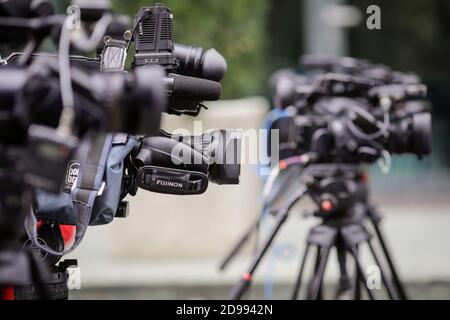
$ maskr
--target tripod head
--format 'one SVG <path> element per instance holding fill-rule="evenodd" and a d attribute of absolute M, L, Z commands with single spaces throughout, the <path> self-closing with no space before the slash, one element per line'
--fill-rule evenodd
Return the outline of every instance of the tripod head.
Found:
<path fill-rule="evenodd" d="M 328 219 L 330 218 L 348 216 L 352 208 L 358 203 L 367 203 L 367 185 L 366 187 L 367 176 L 364 167 L 358 163 L 346 164 L 348 163 L 319 163 L 311 156 L 306 155 L 290 157 L 280 161 L 279 168 L 273 169 L 272 173 L 265 187 L 264 193 L 265 199 L 264 210 L 273 215 L 277 215 L 289 201 L 290 197 L 298 190 L 305 189 L 305 195 L 309 195 L 317 207 L 313 215 L 317 217 Z"/>
<path fill-rule="evenodd" d="M 355 206 L 358 204 L 363 204 L 367 203 L 367 196 L 366 175 L 363 168 L 358 165 L 339 164 L 331 163 L 329 164 L 313 164 L 306 168 L 301 178 L 307 187 L 307 191 L 310 196 L 318 208 L 314 213 L 314 216 L 327 220 L 339 218 L 347 218 L 355 216 Z"/>

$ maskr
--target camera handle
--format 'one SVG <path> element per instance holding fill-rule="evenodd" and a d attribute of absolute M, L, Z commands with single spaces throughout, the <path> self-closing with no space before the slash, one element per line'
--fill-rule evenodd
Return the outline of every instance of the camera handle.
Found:
<path fill-rule="evenodd" d="M 253 274 L 256 270 L 263 257 L 269 248 L 278 232 L 286 220 L 293 206 L 308 192 L 308 188 L 305 186 L 303 186 L 295 192 L 287 202 L 287 204 L 276 213 L 275 218 L 276 216 L 275 224 L 270 232 L 268 237 L 263 241 L 263 243 L 257 250 L 253 257 L 253 259 L 247 271 L 243 273 L 240 280 L 233 288 L 229 297 L 230 300 L 240 300 L 250 287 L 252 283 Z"/>

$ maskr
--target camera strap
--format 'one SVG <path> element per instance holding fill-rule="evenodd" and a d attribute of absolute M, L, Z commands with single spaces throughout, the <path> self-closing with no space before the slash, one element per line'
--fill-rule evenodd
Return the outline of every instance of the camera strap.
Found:
<path fill-rule="evenodd" d="M 82 163 L 80 167 L 80 172 L 76 180 L 75 185 L 71 192 L 72 196 L 73 211 L 76 221 L 76 229 L 75 240 L 71 248 L 58 252 L 38 241 L 36 225 L 37 221 L 35 216 L 32 211 L 25 222 L 25 229 L 34 246 L 52 255 L 62 256 L 70 253 L 78 247 L 82 240 L 88 228 L 94 203 L 96 198 L 105 186 L 103 181 L 108 155 L 111 149 L 113 137 L 112 133 L 105 135 L 99 135 L 93 138 L 88 146 Z"/>
<path fill-rule="evenodd" d="M 2 58 L 0 54 L 0 68 L 2 66 L 6 66 L 7 65 L 7 61 L 3 59 Z"/>

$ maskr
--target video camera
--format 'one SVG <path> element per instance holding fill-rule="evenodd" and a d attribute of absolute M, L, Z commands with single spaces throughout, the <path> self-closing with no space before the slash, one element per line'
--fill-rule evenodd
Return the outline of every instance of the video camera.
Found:
<path fill-rule="evenodd" d="M 5 35 L 19 33 L 24 33 L 31 36 L 24 53 L 10 55 L 6 60 L 6 65 L 0 68 L 0 109 L 2 113 L 0 124 L 0 141 L 8 145 L 27 146 L 25 181 L 31 186 L 56 193 L 62 189 L 62 183 L 68 161 L 73 157 L 81 139 L 89 132 L 94 130 L 102 132 L 125 132 L 133 134 L 155 134 L 159 131 L 160 118 L 166 102 L 163 83 L 163 72 L 157 67 L 144 69 L 125 74 L 106 74 L 99 71 L 93 71 L 85 66 L 94 63 L 91 59 L 76 57 L 69 58 L 68 53 L 71 40 L 64 31 L 69 18 L 51 14 L 52 10 L 43 10 L 51 3 L 47 1 L 30 1 L 3 1 L 0 6 L 1 12 L 5 14 L 0 20 L 0 28 Z M 67 56 L 61 51 L 59 55 L 39 54 L 33 53 L 43 39 L 59 31 L 61 35 L 59 45 L 65 47 Z M 105 20 L 98 29 L 106 30 L 109 22 Z"/>
<path fill-rule="evenodd" d="M 78 56 L 70 56 L 72 84 L 75 98 L 76 120 L 77 133 L 81 136 L 94 126 L 100 127 L 107 132 L 124 132 L 133 134 L 154 135 L 158 133 L 161 112 L 197 116 L 203 106 L 203 101 L 219 100 L 221 93 L 221 81 L 225 74 L 227 67 L 225 59 L 214 49 L 205 51 L 201 48 L 184 46 L 172 43 L 173 15 L 166 6 L 158 4 L 151 7 L 142 8 L 136 16 L 132 31 L 125 30 L 123 36 L 126 41 L 117 39 L 123 28 L 109 29 L 99 56 L 94 59 Z M 59 67 L 56 55 L 46 54 L 31 54 L 28 59 L 31 64 L 29 71 L 19 65 L 27 53 L 11 54 L 6 60 L 8 66 L 0 70 L 4 75 L 2 79 L 8 79 L 8 84 L 1 84 L 2 107 L 9 117 L 3 117 L 0 137 L 10 143 L 22 143 L 28 139 L 28 127 L 32 124 L 46 124 L 56 127 L 60 118 L 62 108 L 58 75 Z M 38 151 L 50 149 L 39 147 L 42 139 L 48 147 L 47 142 L 52 133 L 40 128 L 29 131 L 38 137 L 31 138 L 30 151 L 33 155 L 27 175 L 29 182 L 32 186 L 55 192 L 59 192 L 64 170 L 58 170 L 59 175 L 54 175 L 54 170 L 42 171 L 43 163 L 52 163 L 51 167 L 62 169 L 75 148 L 76 139 L 72 139 L 72 143 L 60 149 L 66 150 L 64 158 L 55 162 L 53 155 L 39 155 Z M 94 22 L 110 12 L 109 7 L 91 4 L 80 1 L 74 1 L 79 5 L 82 25 L 91 29 Z M 125 72 L 125 60 L 132 40 L 136 43 L 131 72 Z M 60 139 L 51 143 L 54 148 L 71 139 Z M 6 23 L 8 31 L 12 31 L 13 25 Z M 29 30 L 34 31 L 34 24 L 29 23 Z M 17 123 L 23 128 L 20 132 L 16 127 Z M 165 73 L 155 69 L 162 67 Z M 107 116 L 112 118 L 105 123 Z M 14 131 L 10 130 L 13 125 Z"/>
<path fill-rule="evenodd" d="M 1 230 L 9 230 L 0 241 L 10 241 L 9 237 L 20 238 L 25 215 L 29 213 L 33 201 L 33 212 L 25 224 L 29 239 L 26 243 L 41 249 L 53 272 L 51 289 L 57 298 L 67 298 L 65 264 L 59 261 L 60 257 L 75 248 L 80 242 L 88 225 L 106 224 L 121 213 L 122 205 L 117 203 L 128 194 L 135 194 L 139 187 L 150 191 L 175 194 L 199 194 L 205 192 L 209 181 L 220 184 L 238 184 L 240 171 L 240 133 L 223 129 L 206 133 L 198 137 L 175 135 L 159 131 L 161 113 L 166 112 L 178 115 L 198 115 L 205 101 L 219 100 L 221 93 L 221 82 L 227 67 L 225 60 L 217 51 L 174 44 L 172 38 L 172 14 L 168 8 L 159 4 L 141 9 L 135 18 L 132 31 L 126 29 L 125 18 L 113 15 L 106 1 L 73 1 L 75 16 L 55 15 L 53 10 L 46 10 L 51 3 L 45 0 L 30 0 L 0 1 L 0 38 L 5 43 L 26 44 L 23 53 L 14 53 L 0 63 L 0 148 L 6 146 L 9 150 L 0 157 L 0 181 L 9 188 L 0 192 L 5 196 L 17 196 L 21 207 L 8 208 L 7 224 L 0 226 Z M 14 285 L 18 297 L 36 298 L 41 281 L 24 276 L 7 282 Z M 58 46 L 58 54 L 36 53 L 44 38 L 52 38 Z M 74 245 L 69 250 L 61 234 L 64 227 L 75 231 Z M 126 71 L 125 62 L 132 41 L 136 42 L 131 71 Z M 97 58 L 69 55 L 71 48 L 83 53 L 97 51 Z M 116 170 L 112 180 L 109 159 L 113 159 Z M 88 166 L 75 162 L 81 157 Z M 0 286 L 4 280 L 0 269 Z M 60 193 L 63 184 L 65 193 Z M 80 202 L 86 205 L 77 207 Z"/>
<path fill-rule="evenodd" d="M 273 76 L 271 81 L 274 101 L 277 107 L 284 109 L 289 115 L 274 121 L 272 129 L 280 129 L 280 158 L 307 153 L 315 162 L 370 163 L 382 157 L 389 158 L 389 154 L 411 153 L 421 157 L 430 153 L 431 147 L 431 106 L 426 99 L 427 89 L 416 75 L 394 72 L 387 66 L 371 64 L 367 61 L 350 58 L 331 59 L 317 58 L 307 56 L 302 58 L 301 68 L 306 72 L 301 76 L 290 70 L 280 71 Z"/>
<path fill-rule="evenodd" d="M 209 181 L 219 184 L 238 184 L 240 172 L 240 156 L 241 136 L 238 131 L 219 130 L 194 137 L 175 135 L 163 132 L 155 136 L 148 136 L 141 138 L 128 164 L 125 188 L 133 196 L 139 187 L 148 191 L 173 194 L 200 194 L 206 191 Z M 134 18 L 134 25 L 131 32 L 125 32 L 125 37 L 135 41 L 135 51 L 132 64 L 134 70 L 144 69 L 156 65 L 163 67 L 166 72 L 165 83 L 168 100 L 167 112 L 171 114 L 197 116 L 203 106 L 203 101 L 219 100 L 221 93 L 221 81 L 225 75 L 227 68 L 226 60 L 214 49 L 204 50 L 198 47 L 175 44 L 173 40 L 173 14 L 169 8 L 161 4 L 142 8 Z M 104 62 L 109 56 L 122 57 L 109 64 L 102 63 L 102 70 L 107 71 L 123 70 L 125 53 L 130 43 L 111 38 L 107 40 L 102 56 Z"/>
<path fill-rule="evenodd" d="M 164 132 L 159 136 L 142 138 L 133 159 L 136 178 L 128 180 L 136 183 L 134 190 L 138 187 L 150 191 L 162 193 L 186 195 L 191 194 L 200 194 L 206 191 L 208 184 L 208 180 L 217 184 L 239 184 L 241 135 L 238 131 L 225 130 L 215 130 L 199 136 L 191 136 L 173 135 Z"/>
<path fill-rule="evenodd" d="M 126 74 L 107 74 L 84 67 L 83 62 L 91 63 L 90 59 L 74 58 L 79 62 L 71 64 L 69 52 L 72 47 L 84 52 L 95 50 L 111 20 L 111 13 L 104 11 L 98 21 L 90 21 L 92 29 L 78 28 L 78 42 L 74 40 L 71 25 L 76 22 L 72 16 L 56 15 L 49 0 L 5 0 L 0 2 L 0 32 L 1 50 L 12 49 L 19 45 L 26 45 L 22 53 L 12 55 L 0 63 L 0 189 L 1 224 L 0 253 L 0 298 L 4 298 L 4 289 L 12 293 L 12 297 L 33 298 L 48 298 L 65 293 L 67 276 L 65 264 L 60 263 L 61 269 L 52 269 L 52 275 L 36 251 L 21 243 L 24 233 L 24 224 L 31 211 L 36 189 L 56 193 L 61 191 L 68 162 L 81 146 L 89 145 L 91 137 L 104 137 L 108 131 L 122 131 L 134 134 L 154 134 L 158 132 L 161 111 L 165 105 L 164 74 L 161 68 L 156 67 L 139 70 Z M 35 54 L 44 40 L 52 37 L 57 40 L 58 55 Z"/>
<path fill-rule="evenodd" d="M 167 112 L 178 115 L 183 114 L 194 116 L 198 115 L 202 107 L 202 101 L 209 101 L 218 100 L 221 95 L 221 87 L 220 82 L 226 73 L 227 65 L 225 59 L 214 48 L 206 51 L 199 47 L 193 47 L 175 44 L 173 40 L 173 14 L 169 8 L 161 4 L 157 4 L 154 6 L 141 8 L 134 18 L 134 25 L 132 31 L 125 31 L 125 37 L 128 42 L 111 37 L 107 41 L 102 53 L 103 62 L 101 66 L 103 71 L 123 71 L 125 60 L 131 41 L 134 40 L 135 44 L 132 67 L 136 69 L 157 65 L 164 68 L 167 75 L 164 82 L 169 100 Z"/>

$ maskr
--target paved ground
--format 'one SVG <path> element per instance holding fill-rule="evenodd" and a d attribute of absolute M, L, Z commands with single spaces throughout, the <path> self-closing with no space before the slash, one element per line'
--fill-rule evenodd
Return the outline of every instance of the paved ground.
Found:
<path fill-rule="evenodd" d="M 248 256 L 242 257 L 225 273 L 217 272 L 217 266 L 219 261 L 229 244 L 224 244 L 224 249 L 211 259 L 140 261 L 133 259 L 128 260 L 84 259 L 82 253 L 80 261 L 82 290 L 73 291 L 72 299 L 87 299 L 96 298 L 151 299 L 200 298 L 221 299 L 226 298 L 228 290 L 248 263 Z M 386 216 L 383 222 L 383 229 L 401 275 L 407 285 L 411 297 L 418 299 L 450 299 L 450 207 L 443 204 L 434 207 L 415 205 L 410 207 L 390 205 L 385 208 Z M 299 262 L 299 257 L 304 248 L 304 239 L 310 227 L 318 222 L 311 219 L 304 219 L 299 216 L 292 216 L 275 243 L 275 249 L 264 261 L 255 279 L 256 285 L 253 297 L 258 298 L 264 297 L 263 283 L 275 283 L 271 297 L 276 298 L 289 297 L 289 289 L 295 277 Z M 327 283 L 334 283 L 338 272 L 334 257 L 332 254 L 326 276 Z M 371 265 L 371 261 L 366 253 L 363 258 L 365 266 Z"/>
<path fill-rule="evenodd" d="M 180 286 L 126 287 L 91 288 L 78 291 L 71 291 L 70 299 L 138 299 L 136 300 L 146 299 L 226 299 L 231 286 L 194 286 Z M 450 299 L 450 283 L 437 283 L 431 282 L 429 283 L 407 283 L 407 290 L 409 299 Z M 276 285 L 273 297 L 275 299 L 290 299 L 291 293 L 291 286 L 285 285 Z M 263 286 L 257 285 L 253 288 L 250 299 L 262 299 L 266 298 Z M 327 286 L 325 292 L 325 298 L 328 299 L 334 297 L 334 288 Z M 378 299 L 385 299 L 385 294 L 382 292 L 377 293 Z"/>

